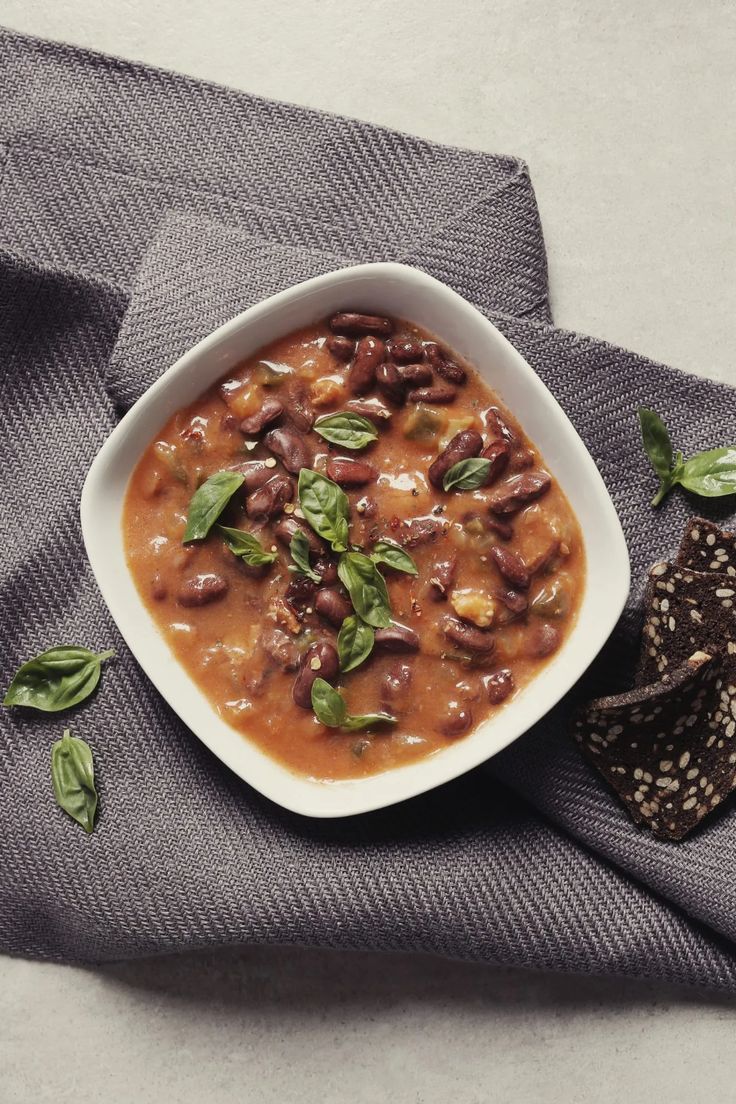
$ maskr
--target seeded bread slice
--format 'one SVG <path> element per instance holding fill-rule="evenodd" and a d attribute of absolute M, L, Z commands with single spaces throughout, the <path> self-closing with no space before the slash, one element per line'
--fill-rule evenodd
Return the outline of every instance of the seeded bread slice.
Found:
<path fill-rule="evenodd" d="M 577 716 L 574 733 L 584 755 L 612 787 L 636 823 L 648 826 L 656 837 L 668 840 L 681 840 L 736 787 L 736 686 L 725 677 L 723 657 L 698 651 L 670 673 L 667 680 L 636 688 L 628 693 L 594 700 Z"/>
<path fill-rule="evenodd" d="M 736 577 L 736 534 L 721 529 L 711 521 L 694 516 L 687 524 L 677 556 L 676 562 L 680 566 L 702 571 L 716 572 Z"/>

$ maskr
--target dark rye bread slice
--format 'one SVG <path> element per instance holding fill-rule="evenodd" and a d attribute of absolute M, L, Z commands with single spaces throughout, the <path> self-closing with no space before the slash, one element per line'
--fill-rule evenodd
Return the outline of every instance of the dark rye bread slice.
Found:
<path fill-rule="evenodd" d="M 722 652 L 732 675 L 736 669 L 736 579 L 721 573 L 695 571 L 670 562 L 660 562 L 651 567 L 645 599 L 645 614 L 640 661 L 635 680 L 635 686 L 643 686 L 659 679 L 668 680 L 671 672 L 681 666 L 695 651 Z"/>
<path fill-rule="evenodd" d="M 707 519 L 694 517 L 687 523 L 677 556 L 676 563 L 680 566 L 700 571 L 722 573 L 736 578 L 736 534 L 722 529 Z"/>
<path fill-rule="evenodd" d="M 574 733 L 584 755 L 612 787 L 636 823 L 648 826 L 658 838 L 679 841 L 731 793 L 736 783 L 736 686 L 724 677 L 723 658 L 698 651 L 683 664 L 670 672 L 668 680 L 636 688 L 628 693 L 591 701 L 577 717 Z"/>

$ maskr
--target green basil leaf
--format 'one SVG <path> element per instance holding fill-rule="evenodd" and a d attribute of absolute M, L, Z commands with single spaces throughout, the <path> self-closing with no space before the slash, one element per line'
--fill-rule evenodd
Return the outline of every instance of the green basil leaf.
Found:
<path fill-rule="evenodd" d="M 666 482 L 670 476 L 673 463 L 673 450 L 668 431 L 661 418 L 654 411 L 640 406 L 638 412 L 643 445 L 655 471 L 661 479 Z"/>
<path fill-rule="evenodd" d="M 305 518 L 317 534 L 330 542 L 334 551 L 343 552 L 347 549 L 348 536 L 349 503 L 346 495 L 336 483 L 314 471 L 304 468 L 299 473 L 298 490 L 300 505 Z"/>
<path fill-rule="evenodd" d="M 277 559 L 277 552 L 266 551 L 256 537 L 249 532 L 234 528 L 218 525 L 217 530 L 223 537 L 231 551 L 246 564 L 256 567 L 271 564 Z"/>
<path fill-rule="evenodd" d="M 358 414 L 346 412 L 333 413 L 317 418 L 313 428 L 315 432 L 330 442 L 351 450 L 358 450 L 366 447 L 378 438 L 378 432 L 372 421 Z"/>
<path fill-rule="evenodd" d="M 88 744 L 83 740 L 71 737 L 70 730 L 66 729 L 61 740 L 56 741 L 52 746 L 51 759 L 52 782 L 56 801 L 59 807 L 67 813 L 82 826 L 86 833 L 90 834 L 93 830 L 98 800 L 94 782 L 94 770 L 92 752 Z"/>
<path fill-rule="evenodd" d="M 370 626 L 353 614 L 344 619 L 337 638 L 337 646 L 341 672 L 346 673 L 358 667 L 370 654 L 374 645 L 374 631 Z"/>
<path fill-rule="evenodd" d="M 696 454 L 684 463 L 678 480 L 685 489 L 705 497 L 718 497 L 736 493 L 736 446 L 719 448 Z"/>
<path fill-rule="evenodd" d="M 379 724 L 394 724 L 398 720 L 394 716 L 384 712 L 361 715 L 348 715 L 343 722 L 342 727 L 348 730 L 354 731 L 361 730 L 373 727 Z"/>
<path fill-rule="evenodd" d="M 398 544 L 390 540 L 382 539 L 376 542 L 370 555 L 371 560 L 376 564 L 382 563 L 398 571 L 413 575 L 418 575 L 418 570 L 412 557 Z"/>
<path fill-rule="evenodd" d="M 297 530 L 291 539 L 290 544 L 290 551 L 294 564 L 290 566 L 289 570 L 298 572 L 305 575 L 313 581 L 317 583 L 321 583 L 321 576 L 310 566 L 309 559 L 310 549 L 308 540 L 304 532 Z"/>
<path fill-rule="evenodd" d="M 99 682 L 102 663 L 114 655 L 114 651 L 110 650 L 96 654 L 82 647 L 64 645 L 53 648 L 28 661 L 21 666 L 12 681 L 3 701 L 3 705 L 33 708 L 43 711 L 54 712 L 70 708 L 88 697 Z"/>
<path fill-rule="evenodd" d="M 184 543 L 206 538 L 214 524 L 244 480 L 244 475 L 235 471 L 221 471 L 212 475 L 197 490 L 190 500 L 186 527 L 183 539 Z"/>
<path fill-rule="evenodd" d="M 341 727 L 346 716 L 346 706 L 340 694 L 322 678 L 316 678 L 312 686 L 311 695 L 312 706 L 317 719 L 327 727 Z"/>
<path fill-rule="evenodd" d="M 377 567 L 369 557 L 360 552 L 346 552 L 340 558 L 338 565 L 338 576 L 348 591 L 354 608 L 359 617 L 374 628 L 386 628 L 391 622 L 391 608 L 385 581 Z"/>
<path fill-rule="evenodd" d="M 475 457 L 460 461 L 453 465 L 446 473 L 443 480 L 443 487 L 446 492 L 452 490 L 459 491 L 474 490 L 484 485 L 488 477 L 490 466 L 490 460 L 480 457 Z"/>

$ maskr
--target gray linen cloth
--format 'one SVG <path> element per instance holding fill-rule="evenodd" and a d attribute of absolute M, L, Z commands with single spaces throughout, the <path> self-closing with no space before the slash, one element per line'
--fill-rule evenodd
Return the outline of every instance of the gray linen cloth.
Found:
<path fill-rule="evenodd" d="M 639 832 L 580 758 L 565 733 L 570 701 L 486 768 L 395 809 L 337 823 L 309 822 L 274 807 L 220 765 L 172 714 L 130 659 L 99 598 L 84 557 L 78 525 L 78 497 L 87 467 L 122 411 L 192 342 L 247 305 L 302 278 L 365 259 L 397 259 L 423 267 L 460 291 L 498 324 L 561 400 L 594 454 L 619 509 L 638 578 L 647 562 L 672 546 L 690 506 L 677 496 L 656 515 L 647 506 L 651 480 L 637 440 L 633 408 L 642 400 L 662 410 L 684 450 L 736 437 L 736 404 L 731 389 L 686 376 L 591 339 L 553 329 L 549 320 L 544 250 L 533 191 L 520 162 L 439 147 L 362 124 L 262 100 L 67 47 L 0 32 L 0 247 L 0 362 L 2 375 L 4 524 L 0 560 L 0 607 L 4 631 L 0 676 L 5 685 L 19 661 L 53 643 L 67 640 L 121 651 L 99 694 L 71 717 L 71 724 L 96 750 L 102 812 L 95 834 L 87 839 L 54 806 L 48 775 L 49 750 L 63 720 L 4 712 L 0 720 L 0 949 L 36 957 L 91 961 L 210 945 L 255 941 L 416 950 L 545 968 L 629 973 L 735 989 L 733 878 L 736 826 L 730 807 L 692 839 L 673 847 Z M 638 622 L 636 592 L 613 640 L 576 694 L 624 686 L 633 660 Z"/>

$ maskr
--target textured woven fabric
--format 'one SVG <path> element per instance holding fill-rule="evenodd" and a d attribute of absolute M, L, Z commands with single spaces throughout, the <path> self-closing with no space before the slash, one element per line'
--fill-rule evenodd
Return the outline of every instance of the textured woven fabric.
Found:
<path fill-rule="evenodd" d="M 95 835 L 86 839 L 55 809 L 48 776 L 49 745 L 59 734 L 59 718 L 0 716 L 0 949 L 33 956 L 90 961 L 224 943 L 255 941 L 416 950 L 546 968 L 628 973 L 735 988 L 733 881 L 736 822 L 728 810 L 691 841 L 673 848 L 638 832 L 578 756 L 565 733 L 568 704 L 486 768 L 400 808 L 338 823 L 312 823 L 278 810 L 225 770 L 170 712 L 128 656 L 94 587 L 81 545 L 77 502 L 87 467 L 122 410 L 187 346 L 241 308 L 298 279 L 364 259 L 400 259 L 431 271 L 492 316 L 565 405 L 599 464 L 626 528 L 636 578 L 649 560 L 673 545 L 688 507 L 676 497 L 656 516 L 646 506 L 650 480 L 636 437 L 632 406 L 646 400 L 666 414 L 683 450 L 736 434 L 736 405 L 729 389 L 684 376 L 622 351 L 549 325 L 544 247 L 526 167 L 513 159 L 450 150 L 358 123 L 264 101 L 126 63 L 10 34 L 0 34 L 0 236 L 0 344 L 5 524 L 0 551 L 0 612 L 4 629 L 0 676 L 5 684 L 20 660 L 59 640 L 118 647 L 121 658 L 105 672 L 103 690 L 71 719 L 96 750 L 102 811 Z M 577 693 L 625 683 L 638 624 L 633 601 L 611 643 Z"/>

